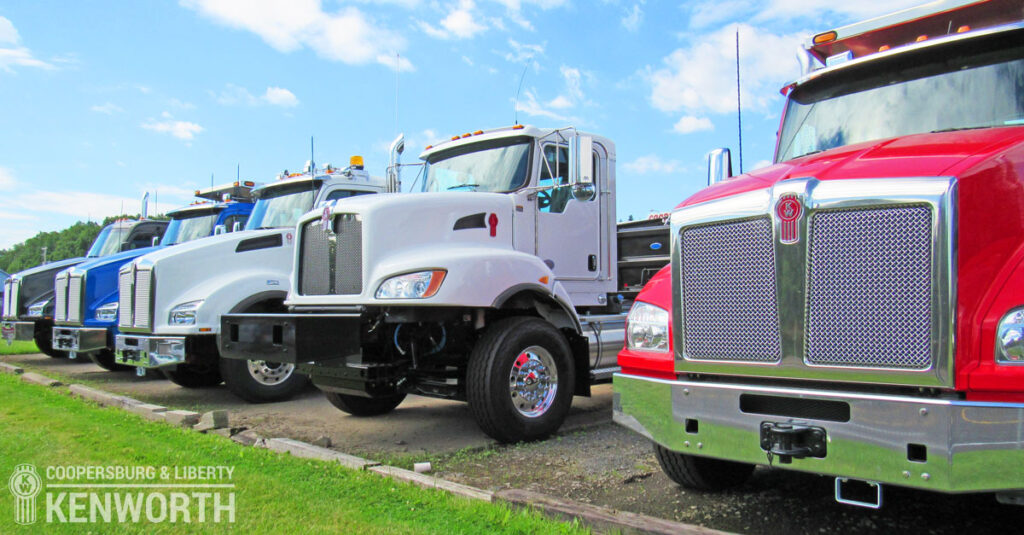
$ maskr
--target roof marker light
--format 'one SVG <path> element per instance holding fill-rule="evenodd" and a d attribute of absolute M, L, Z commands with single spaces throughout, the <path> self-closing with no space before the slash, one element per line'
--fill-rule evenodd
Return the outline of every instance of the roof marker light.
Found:
<path fill-rule="evenodd" d="M 819 34 L 814 36 L 812 40 L 813 44 L 818 45 L 827 43 L 833 41 L 837 38 L 837 32 L 833 30 Z"/>
<path fill-rule="evenodd" d="M 883 45 L 879 47 L 878 51 L 881 52 L 887 51 L 891 49 L 890 45 Z"/>
<path fill-rule="evenodd" d="M 927 40 L 928 39 L 928 35 L 922 34 L 923 35 L 919 35 L 915 40 L 915 42 L 922 42 Z"/>
<path fill-rule="evenodd" d="M 254 187 L 255 185 L 256 184 L 252 181 L 246 181 L 242 183 L 247 187 Z"/>
<path fill-rule="evenodd" d="M 484 133 L 482 130 L 477 130 L 473 132 L 473 135 L 480 135 Z"/>
<path fill-rule="evenodd" d="M 513 130 L 520 130 L 524 128 L 524 125 L 518 124 L 512 127 Z"/>
<path fill-rule="evenodd" d="M 452 141 L 460 139 L 460 136 L 458 135 L 454 135 L 456 136 L 452 136 L 451 139 Z"/>
<path fill-rule="evenodd" d="M 957 28 L 956 33 L 962 33 L 967 32 L 971 30 L 971 27 L 968 25 L 962 25 Z"/>
<path fill-rule="evenodd" d="M 432 146 L 434 145 L 427 145 L 424 150 L 428 150 L 434 147 Z"/>
<path fill-rule="evenodd" d="M 466 133 L 462 135 L 461 138 L 467 138 L 471 136 L 471 134 L 470 133 Z"/>

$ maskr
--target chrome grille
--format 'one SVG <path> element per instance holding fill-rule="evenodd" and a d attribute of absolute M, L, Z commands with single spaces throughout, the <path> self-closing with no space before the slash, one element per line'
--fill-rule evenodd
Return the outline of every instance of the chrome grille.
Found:
<path fill-rule="evenodd" d="M 62 273 L 55 278 L 55 299 L 54 320 L 58 322 L 62 322 L 67 320 L 67 303 L 68 281 L 68 277 L 66 273 Z"/>
<path fill-rule="evenodd" d="M 133 310 L 133 327 L 148 328 L 151 326 L 150 304 L 152 285 L 152 271 L 148 270 L 138 270 L 136 274 L 134 286 L 135 290 L 134 294 L 135 296 Z"/>
<path fill-rule="evenodd" d="M 12 283 L 5 294 L 9 293 L 9 307 L 7 310 L 6 315 L 11 318 L 15 318 L 18 316 L 20 307 L 19 297 L 21 281 L 19 280 L 8 280 Z"/>
<path fill-rule="evenodd" d="M 362 235 L 361 222 L 354 214 L 342 214 L 335 219 L 335 230 L 337 234 L 337 242 L 333 269 L 335 282 L 334 293 L 343 295 L 360 294 L 362 290 Z"/>
<path fill-rule="evenodd" d="M 0 316 L 5 317 L 8 315 L 8 311 L 10 308 L 11 286 L 11 281 L 9 277 L 3 282 L 4 286 L 4 290 L 2 308 L 0 308 Z"/>
<path fill-rule="evenodd" d="M 905 369 L 928 369 L 932 364 L 931 334 L 932 259 L 932 212 L 928 206 L 904 206 L 897 208 L 819 211 L 811 217 L 807 275 L 805 360 L 810 364 Z"/>
<path fill-rule="evenodd" d="M 84 287 L 84 277 L 71 275 L 69 281 L 67 292 L 67 321 L 72 322 L 80 322 L 82 319 L 82 294 Z"/>
<path fill-rule="evenodd" d="M 719 360 L 773 362 L 781 359 L 781 347 L 776 299 L 776 280 L 771 221 L 767 217 L 742 221 L 687 228 L 682 231 L 680 260 L 682 269 L 681 290 L 684 318 L 684 351 L 687 358 L 698 360 Z"/>
<path fill-rule="evenodd" d="M 133 271 L 129 269 L 119 272 L 118 287 L 119 294 L 118 323 L 118 327 L 131 327 L 133 319 L 132 306 L 134 294 L 133 287 Z"/>
<path fill-rule="evenodd" d="M 300 291 L 301 295 L 325 295 L 329 293 L 330 289 L 329 271 L 327 263 L 330 255 L 330 245 L 327 233 L 323 230 L 319 219 L 306 223 L 303 228 L 301 256 Z"/>

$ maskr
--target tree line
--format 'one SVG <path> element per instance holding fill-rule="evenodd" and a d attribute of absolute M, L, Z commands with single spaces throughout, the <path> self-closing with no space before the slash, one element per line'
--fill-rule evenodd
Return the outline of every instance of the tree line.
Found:
<path fill-rule="evenodd" d="M 127 218 L 138 219 L 138 215 L 132 216 L 117 215 L 105 218 L 101 223 L 80 221 L 62 230 L 51 232 L 41 232 L 23 242 L 6 249 L 0 250 L 0 269 L 11 274 L 40 265 L 43 261 L 43 248 L 46 248 L 46 261 L 50 262 L 70 258 L 85 256 L 94 240 L 102 228 L 118 219 Z"/>

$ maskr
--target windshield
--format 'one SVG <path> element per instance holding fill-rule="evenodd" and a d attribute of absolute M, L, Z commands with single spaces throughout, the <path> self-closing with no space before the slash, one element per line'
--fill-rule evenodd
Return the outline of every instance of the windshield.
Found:
<path fill-rule="evenodd" d="M 776 163 L 804 155 L 854 143 L 920 133 L 1024 124 L 1024 59 L 1024 48 L 984 53 L 950 50 L 933 51 L 925 60 L 919 55 L 865 68 L 812 81 L 792 91 L 780 135 Z"/>
<path fill-rule="evenodd" d="M 463 146 L 431 156 L 426 165 L 426 177 L 422 191 L 427 192 L 450 191 L 471 191 L 504 192 L 513 191 L 524 185 L 527 179 L 532 145 L 532 138 L 522 137 L 485 142 Z"/>
<path fill-rule="evenodd" d="M 191 211 L 185 214 L 175 215 L 169 224 L 160 245 L 174 245 L 190 241 L 211 235 L 218 217 L 219 209 L 197 211 Z"/>
<path fill-rule="evenodd" d="M 131 227 L 120 227 L 115 223 L 104 227 L 95 240 L 87 253 L 87 257 L 100 257 L 109 255 L 120 251 L 121 245 Z"/>
<path fill-rule="evenodd" d="M 305 182 L 284 186 L 268 188 L 259 192 L 259 198 L 246 225 L 245 230 L 251 230 L 291 227 L 295 225 L 300 217 L 312 208 L 316 193 L 322 183 L 318 180 L 313 183 Z"/>

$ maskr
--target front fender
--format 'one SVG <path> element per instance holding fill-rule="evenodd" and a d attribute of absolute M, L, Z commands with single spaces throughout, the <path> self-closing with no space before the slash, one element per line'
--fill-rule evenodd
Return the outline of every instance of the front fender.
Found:
<path fill-rule="evenodd" d="M 234 310 L 254 296 L 263 295 L 270 297 L 284 297 L 289 287 L 287 274 L 268 269 L 251 269 L 241 276 L 236 272 L 227 272 L 221 275 L 206 277 L 177 297 L 176 301 L 160 311 L 161 317 L 155 318 L 158 326 L 157 332 L 171 334 L 214 334 L 220 331 L 220 316 Z M 173 308 L 186 302 L 204 300 L 197 312 L 196 324 L 189 326 L 174 326 L 169 324 L 170 313 Z"/>

